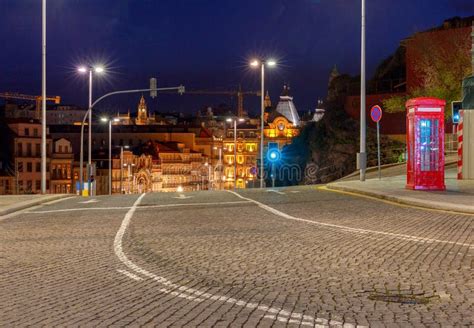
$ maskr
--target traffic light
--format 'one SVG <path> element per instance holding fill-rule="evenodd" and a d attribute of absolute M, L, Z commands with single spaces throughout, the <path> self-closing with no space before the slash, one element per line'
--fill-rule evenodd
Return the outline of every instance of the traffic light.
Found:
<path fill-rule="evenodd" d="M 155 78 L 150 78 L 150 94 L 151 98 L 153 98 L 157 97 L 157 79 Z"/>
<path fill-rule="evenodd" d="M 460 110 L 462 110 L 462 101 L 454 101 L 451 103 L 452 115 L 452 120 L 453 124 L 458 124 L 460 119 Z"/>
<path fill-rule="evenodd" d="M 268 160 L 272 163 L 274 163 L 280 160 L 281 158 L 281 153 L 279 149 L 278 143 L 270 142 L 268 146 L 267 157 Z"/>

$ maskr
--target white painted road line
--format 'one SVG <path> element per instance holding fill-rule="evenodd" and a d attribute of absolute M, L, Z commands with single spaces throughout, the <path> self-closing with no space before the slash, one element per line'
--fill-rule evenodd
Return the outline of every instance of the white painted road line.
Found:
<path fill-rule="evenodd" d="M 229 192 L 244 200 L 252 202 L 261 208 L 285 219 L 298 221 L 307 223 L 317 225 L 333 228 L 348 232 L 362 234 L 375 234 L 387 236 L 410 241 L 424 243 L 435 243 L 448 244 L 466 247 L 470 249 L 474 249 L 474 245 L 470 244 L 436 239 L 415 236 L 402 234 L 371 230 L 355 228 L 327 223 L 299 218 L 290 215 L 280 211 L 267 205 L 257 201 L 250 198 L 245 197 L 233 191 L 227 190 Z"/>
<path fill-rule="evenodd" d="M 311 316 L 300 313 L 291 312 L 282 309 L 249 302 L 222 295 L 217 295 L 201 291 L 197 289 L 176 284 L 164 277 L 159 276 L 144 269 L 132 262 L 126 255 L 123 250 L 122 241 L 127 229 L 134 214 L 145 195 L 143 193 L 135 202 L 126 214 L 116 235 L 114 241 L 114 251 L 119 260 L 127 267 L 131 270 L 140 275 L 151 279 L 165 286 L 157 290 L 163 293 L 198 302 L 211 301 L 220 301 L 244 307 L 251 309 L 255 309 L 263 312 L 262 316 L 269 314 L 277 315 L 282 321 L 284 317 L 286 321 L 293 320 L 314 326 L 314 323 L 325 319 L 319 318 L 315 318 Z M 342 322 L 333 322 L 334 325 L 343 326 Z M 345 324 L 344 327 L 356 327 L 353 325 Z"/>
<path fill-rule="evenodd" d="M 96 199 L 90 199 L 90 200 L 79 202 L 77 203 L 87 204 L 92 203 L 96 203 L 100 201 Z"/>
<path fill-rule="evenodd" d="M 267 192 L 271 192 L 276 193 L 281 195 L 285 195 L 285 193 L 280 191 L 274 190 L 267 190 Z"/>
<path fill-rule="evenodd" d="M 120 269 L 117 270 L 117 271 L 134 280 L 137 281 L 143 280 L 144 279 L 140 277 L 132 273 L 131 273 L 128 271 Z"/>
<path fill-rule="evenodd" d="M 29 211 L 25 213 L 30 214 L 34 214 L 51 213 L 68 212 L 81 211 L 85 211 L 106 210 L 122 210 L 129 209 L 132 207 L 128 206 L 129 207 L 124 206 L 126 207 L 91 207 L 77 208 L 59 209 L 55 210 L 35 211 Z"/>
<path fill-rule="evenodd" d="M 193 203 L 166 204 L 160 205 L 143 205 L 136 208 L 142 210 L 144 209 L 157 208 L 178 207 L 199 206 L 225 205 L 239 204 L 252 203 L 248 201 L 230 201 L 228 202 L 215 202 Z M 24 213 L 33 214 L 51 213 L 62 212 L 84 211 L 105 210 L 127 210 L 131 208 L 131 206 L 125 206 L 123 207 L 97 207 L 79 208 L 59 209 L 55 210 L 37 211 L 28 211 Z"/>

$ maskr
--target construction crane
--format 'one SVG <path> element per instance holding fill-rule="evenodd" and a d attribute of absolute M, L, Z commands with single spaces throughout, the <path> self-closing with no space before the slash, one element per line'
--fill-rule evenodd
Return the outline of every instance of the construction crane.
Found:
<path fill-rule="evenodd" d="M 226 96 L 237 97 L 237 113 L 238 117 L 243 117 L 244 113 L 244 96 L 252 95 L 253 96 L 261 96 L 261 91 L 242 91 L 240 86 L 238 90 L 216 91 L 218 90 L 186 90 L 184 94 L 201 95 L 222 95 Z M 170 93 L 165 91 L 166 92 L 158 92 L 161 93 Z"/>
<path fill-rule="evenodd" d="M 38 96 L 28 95 L 18 93 L 8 92 L 3 92 L 5 93 L 0 93 L 0 98 L 9 99 L 18 99 L 22 100 L 35 101 L 36 103 L 36 110 L 35 108 L 36 114 L 36 119 L 40 120 L 40 111 L 42 99 L 42 96 Z M 60 104 L 61 100 L 61 96 L 47 96 L 45 101 L 52 101 L 56 104 Z"/>

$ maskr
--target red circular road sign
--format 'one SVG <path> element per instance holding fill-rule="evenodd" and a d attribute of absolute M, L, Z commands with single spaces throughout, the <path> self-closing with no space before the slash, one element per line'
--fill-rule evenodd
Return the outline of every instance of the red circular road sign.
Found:
<path fill-rule="evenodd" d="M 380 106 L 376 105 L 371 108 L 371 117 L 374 122 L 379 122 L 381 120 L 382 116 L 382 110 Z"/>

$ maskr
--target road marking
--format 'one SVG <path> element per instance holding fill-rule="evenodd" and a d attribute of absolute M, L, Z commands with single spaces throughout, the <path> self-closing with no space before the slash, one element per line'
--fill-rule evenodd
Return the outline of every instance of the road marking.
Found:
<path fill-rule="evenodd" d="M 121 225 L 114 239 L 114 251 L 119 260 L 127 267 L 136 273 L 151 279 L 165 286 L 157 290 L 163 293 L 168 294 L 196 302 L 213 301 L 224 301 L 222 302 L 233 304 L 251 309 L 255 309 L 265 312 L 261 315 L 274 314 L 281 318 L 286 318 L 285 321 L 294 320 L 298 320 L 303 325 L 315 326 L 312 322 L 326 320 L 322 318 L 315 318 L 311 316 L 300 313 L 296 313 L 285 310 L 281 308 L 271 307 L 257 303 L 253 303 L 222 295 L 213 294 L 201 291 L 197 289 L 176 284 L 164 277 L 159 276 L 144 269 L 137 265 L 129 259 L 124 252 L 122 244 L 123 237 L 126 232 L 132 218 L 135 212 L 138 208 L 145 194 L 141 194 L 129 210 L 125 215 Z M 334 325 L 343 326 L 342 322 L 333 321 Z M 363 327 L 346 324 L 344 327 Z"/>
<path fill-rule="evenodd" d="M 344 194 L 356 197 L 369 199 L 372 200 L 392 205 L 400 207 L 409 208 L 426 211 L 455 215 L 474 216 L 474 214 L 465 212 L 445 210 L 441 209 L 437 209 L 420 206 L 407 204 L 385 199 L 363 194 L 341 190 L 331 189 L 326 186 L 320 186 L 315 189 L 330 192 Z"/>
<path fill-rule="evenodd" d="M 87 204 L 92 203 L 96 203 L 100 201 L 96 199 L 90 199 L 90 200 L 79 202 L 77 203 Z"/>
<path fill-rule="evenodd" d="M 134 280 L 137 281 L 143 280 L 144 279 L 140 277 L 132 273 L 131 273 L 128 271 L 120 269 L 116 270 L 120 273 L 121 273 Z"/>
<path fill-rule="evenodd" d="M 223 205 L 241 204 L 250 203 L 249 201 L 230 201 L 226 202 L 210 202 L 198 203 L 174 204 L 152 205 L 140 205 L 137 209 L 161 208 L 172 207 L 202 206 Z M 102 210 L 121 210 L 130 209 L 132 206 L 125 206 L 123 207 L 99 207 L 79 208 L 59 209 L 55 210 L 37 211 L 28 211 L 24 213 L 31 214 L 54 213 L 61 212 L 87 211 Z"/>
<path fill-rule="evenodd" d="M 28 212 L 32 210 L 41 208 L 46 205 L 49 205 L 57 203 L 74 198 L 76 197 L 74 196 L 69 196 L 71 197 L 67 197 L 54 200 L 41 204 L 36 205 L 31 207 L 20 210 L 1 216 L 0 217 L 0 221 L 1 221 L 17 216 L 21 214 L 30 213 Z"/>
<path fill-rule="evenodd" d="M 55 210 L 37 211 L 29 211 L 25 213 L 30 214 L 34 214 L 51 213 L 68 212 L 81 211 L 85 211 L 106 210 L 119 210 L 130 209 L 131 207 L 129 206 L 127 207 L 99 207 L 79 208 L 59 209 Z"/>
<path fill-rule="evenodd" d="M 279 191 L 270 189 L 271 190 L 267 190 L 267 192 L 271 192 L 276 193 L 282 195 L 287 195 L 283 192 Z"/>
<path fill-rule="evenodd" d="M 380 231 L 355 228 L 339 225 L 304 219 L 295 217 L 280 211 L 276 209 L 264 204 L 250 198 L 245 197 L 233 191 L 228 190 L 226 191 L 233 194 L 242 199 L 247 200 L 252 202 L 261 208 L 286 219 L 298 221 L 313 224 L 332 228 L 336 228 L 343 231 L 356 233 L 361 234 L 366 234 L 368 233 L 382 235 L 410 241 L 425 243 L 438 243 L 455 245 L 469 248 L 470 249 L 474 249 L 474 245 L 463 243 L 449 241 L 429 238 L 415 236 L 409 235 L 386 232 Z"/>
<path fill-rule="evenodd" d="M 186 196 L 183 194 L 179 194 L 179 197 L 174 197 L 172 198 L 179 199 L 188 199 L 193 197 L 195 196 Z"/>

